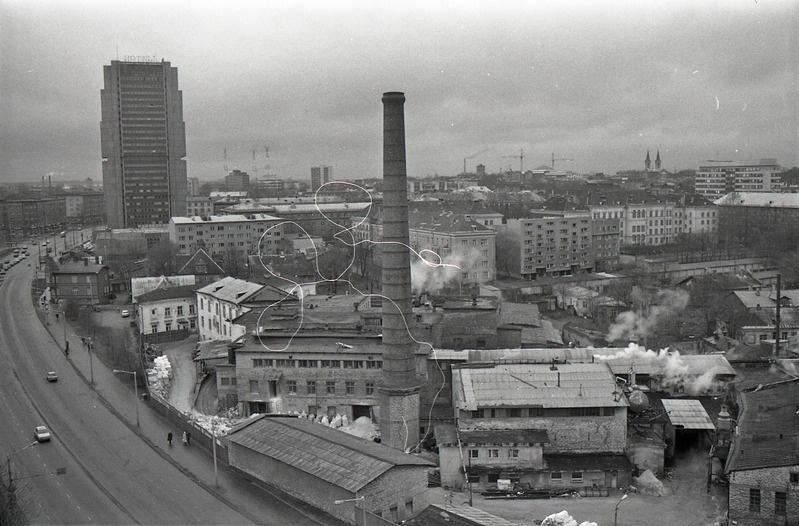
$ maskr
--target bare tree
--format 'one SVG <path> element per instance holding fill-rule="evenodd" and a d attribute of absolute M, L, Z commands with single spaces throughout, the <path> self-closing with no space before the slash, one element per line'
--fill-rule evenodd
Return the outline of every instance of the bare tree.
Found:
<path fill-rule="evenodd" d="M 496 268 L 503 271 L 506 277 L 511 277 L 512 274 L 517 275 L 521 272 L 520 251 L 520 242 L 518 237 L 511 232 L 506 228 L 498 230 L 496 238 Z"/>
<path fill-rule="evenodd" d="M 170 276 L 179 270 L 176 263 L 176 258 L 178 251 L 178 246 L 169 240 L 164 239 L 150 249 L 147 253 L 148 269 L 148 273 L 155 276 L 159 275 Z"/>

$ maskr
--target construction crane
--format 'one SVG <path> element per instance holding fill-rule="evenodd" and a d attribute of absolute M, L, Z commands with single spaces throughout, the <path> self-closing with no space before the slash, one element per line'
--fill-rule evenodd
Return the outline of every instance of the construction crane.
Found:
<path fill-rule="evenodd" d="M 555 158 L 555 154 L 553 153 L 552 152 L 551 160 L 552 170 L 555 171 L 555 161 L 573 161 L 573 159 L 565 158 Z"/>
<path fill-rule="evenodd" d="M 524 151 L 522 148 L 520 151 L 520 155 L 516 156 L 516 155 L 503 156 L 503 158 L 516 158 L 520 159 L 520 173 L 524 174 Z"/>

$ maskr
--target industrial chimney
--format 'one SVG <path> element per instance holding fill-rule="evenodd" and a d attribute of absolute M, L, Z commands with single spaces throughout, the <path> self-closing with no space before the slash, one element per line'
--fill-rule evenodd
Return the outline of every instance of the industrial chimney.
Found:
<path fill-rule="evenodd" d="M 411 285 L 404 119 L 404 94 L 400 92 L 388 92 L 383 94 L 384 122 L 383 182 L 384 194 L 382 219 L 383 223 L 382 266 L 382 293 L 387 298 L 382 304 L 383 358 L 382 376 L 378 386 L 380 401 L 380 421 L 381 443 L 397 449 L 407 450 L 416 446 L 419 439 L 419 394 L 421 387 L 415 375 L 414 344 L 408 329 L 414 321 L 411 299 Z"/>

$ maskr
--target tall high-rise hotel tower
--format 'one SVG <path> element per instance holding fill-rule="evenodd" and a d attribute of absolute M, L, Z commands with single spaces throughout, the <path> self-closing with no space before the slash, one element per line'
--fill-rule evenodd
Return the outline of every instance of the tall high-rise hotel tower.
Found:
<path fill-rule="evenodd" d="M 101 125 L 101 148 L 103 160 L 103 181 L 109 228 L 133 228 L 149 225 L 168 224 L 171 216 L 184 216 L 186 212 L 187 181 L 185 127 L 182 108 L 182 93 L 178 88 L 177 68 L 171 66 L 169 62 L 112 61 L 110 66 L 104 66 L 104 87 L 101 91 L 102 118 Z"/>

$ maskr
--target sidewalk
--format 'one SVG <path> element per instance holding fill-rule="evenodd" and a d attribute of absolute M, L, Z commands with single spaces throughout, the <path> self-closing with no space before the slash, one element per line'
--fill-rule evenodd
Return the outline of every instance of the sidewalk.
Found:
<path fill-rule="evenodd" d="M 61 318 L 56 322 L 51 314 L 48 325 L 43 325 L 63 352 L 65 344 L 64 335 L 69 343 L 69 355 L 67 359 L 78 374 L 99 396 L 100 401 L 156 452 L 179 469 L 190 478 L 257 524 L 273 522 L 280 524 L 280 516 L 268 501 L 279 501 L 285 503 L 285 508 L 294 507 L 308 519 L 303 524 L 330 524 L 334 519 L 286 495 L 265 487 L 237 472 L 228 470 L 227 465 L 218 462 L 216 473 L 211 452 L 196 445 L 186 446 L 181 442 L 181 431 L 168 423 L 156 410 L 141 399 L 142 389 L 137 401 L 132 388 L 133 379 L 131 374 L 112 373 L 98 358 L 92 358 L 71 325 Z M 170 431 L 174 435 L 172 447 L 167 444 L 167 435 Z M 266 500 L 264 492 L 273 497 Z"/>

